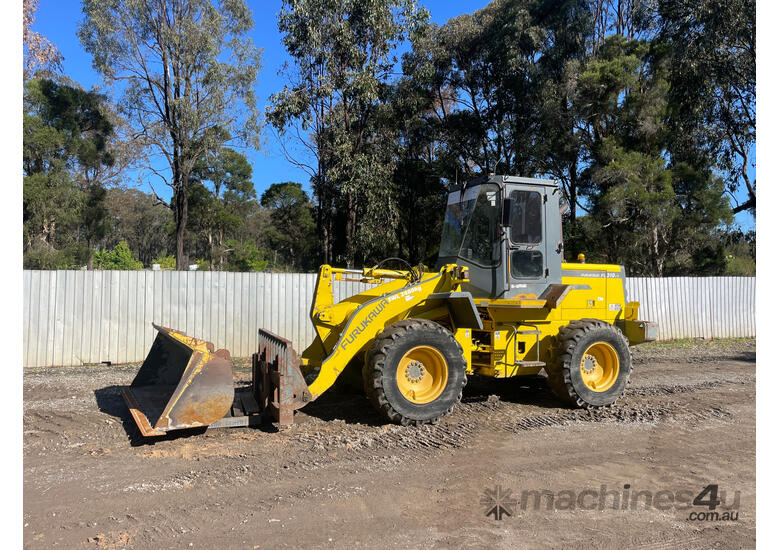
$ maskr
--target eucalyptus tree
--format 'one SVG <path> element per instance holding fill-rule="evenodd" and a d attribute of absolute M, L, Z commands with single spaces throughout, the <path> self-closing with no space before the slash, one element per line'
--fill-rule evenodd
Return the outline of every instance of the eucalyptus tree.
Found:
<path fill-rule="evenodd" d="M 699 161 L 705 164 L 713 163 L 724 173 L 734 212 L 749 210 L 755 215 L 756 199 L 755 172 L 750 168 L 754 158 L 756 132 L 756 0 L 658 0 L 659 42 L 666 46 L 672 69 L 670 76 L 670 101 L 673 108 L 668 122 L 677 138 L 672 151 L 686 161 L 693 162 L 705 153 L 708 158 Z"/>
<path fill-rule="evenodd" d="M 253 27 L 252 13 L 244 0 L 83 0 L 84 19 L 79 28 L 79 35 L 83 45 L 93 58 L 93 66 L 110 82 L 117 84 L 122 94 L 121 109 L 134 129 L 134 136 L 152 150 L 152 160 L 146 168 L 172 189 L 172 199 L 168 205 L 173 212 L 176 226 L 176 269 L 186 269 L 185 236 L 187 226 L 190 177 L 199 159 L 233 141 L 258 145 L 259 127 L 254 88 L 260 67 L 260 53 L 247 34 Z"/>
<path fill-rule="evenodd" d="M 397 214 L 392 197 L 392 142 L 377 123 L 385 86 L 391 78 L 395 63 L 394 51 L 420 24 L 428 15 L 411 0 L 284 0 L 279 17 L 279 28 L 284 44 L 294 63 L 287 71 L 288 85 L 270 98 L 269 121 L 283 137 L 292 136 L 292 140 L 282 144 L 289 159 L 309 173 L 317 205 L 317 224 L 321 239 L 322 261 L 333 262 L 337 218 L 343 216 L 344 248 L 342 259 L 349 265 L 384 245 L 383 239 L 392 234 Z"/>
<path fill-rule="evenodd" d="M 285 267 L 291 270 L 303 268 L 317 268 L 307 256 L 311 249 L 315 248 L 316 238 L 312 204 L 309 199 L 301 184 L 296 182 L 273 183 L 263 194 L 260 200 L 261 205 L 269 210 L 271 225 L 268 233 L 271 247 L 275 250 L 281 251 L 287 263 Z"/>
<path fill-rule="evenodd" d="M 528 174 L 534 172 L 533 147 L 533 112 L 536 102 L 535 73 L 544 31 L 532 15 L 533 2 L 496 0 L 477 12 L 456 17 L 441 26 L 431 24 L 415 39 L 413 52 L 405 56 L 404 67 L 407 80 L 417 84 L 428 98 L 428 112 L 424 115 L 441 130 L 440 137 L 449 153 L 459 160 L 461 174 L 470 175 L 495 171 Z"/>
<path fill-rule="evenodd" d="M 32 29 L 36 18 L 36 12 L 39 6 L 38 0 L 23 0 L 23 46 L 24 50 L 23 69 L 23 75 L 25 81 L 35 76 L 40 77 L 51 77 L 57 74 L 61 73 L 64 57 L 54 44 L 40 33 Z"/>

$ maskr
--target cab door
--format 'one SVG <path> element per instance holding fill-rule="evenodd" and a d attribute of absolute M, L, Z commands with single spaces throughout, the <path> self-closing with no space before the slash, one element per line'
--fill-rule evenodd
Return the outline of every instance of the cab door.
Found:
<path fill-rule="evenodd" d="M 520 294 L 533 294 L 539 296 L 546 286 L 546 280 L 549 273 L 545 247 L 545 206 L 546 196 L 543 188 L 527 186 L 514 186 L 506 188 L 505 207 L 509 211 L 504 213 L 507 235 L 507 276 L 509 283 L 509 297 Z"/>

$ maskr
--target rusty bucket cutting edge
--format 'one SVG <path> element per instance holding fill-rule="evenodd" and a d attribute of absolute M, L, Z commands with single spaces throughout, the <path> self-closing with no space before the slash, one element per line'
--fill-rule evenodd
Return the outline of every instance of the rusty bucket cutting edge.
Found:
<path fill-rule="evenodd" d="M 234 399 L 233 377 L 228 351 L 222 349 L 215 351 L 212 343 L 192 337 L 178 331 L 153 324 L 158 333 L 150 351 L 129 388 L 124 389 L 122 394 L 135 422 L 144 436 L 164 435 L 167 431 L 208 426 L 220 420 L 229 412 Z"/>

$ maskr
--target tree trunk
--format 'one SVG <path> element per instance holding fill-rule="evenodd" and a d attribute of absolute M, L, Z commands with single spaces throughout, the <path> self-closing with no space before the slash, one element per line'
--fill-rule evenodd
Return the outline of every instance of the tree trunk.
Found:
<path fill-rule="evenodd" d="M 413 262 L 417 261 L 417 243 L 416 239 L 414 218 L 419 215 L 419 211 L 414 208 L 416 196 L 412 192 L 408 212 L 408 218 L 407 222 L 408 236 L 408 259 Z"/>
<path fill-rule="evenodd" d="M 44 218 L 42 226 L 42 230 L 40 235 L 40 239 L 42 242 L 50 247 L 54 248 L 55 227 L 56 223 L 54 216 L 49 218 Z"/>
<path fill-rule="evenodd" d="M 569 190 L 570 210 L 569 214 L 573 233 L 576 226 L 577 191 L 577 171 L 576 160 L 569 163 Z"/>
<path fill-rule="evenodd" d="M 209 270 L 214 271 L 215 264 L 214 261 L 214 249 L 213 238 L 213 234 L 209 229 L 207 236 L 208 236 L 209 252 Z"/>
<path fill-rule="evenodd" d="M 735 214 L 744 210 L 756 208 L 756 197 L 754 183 L 751 183 L 748 173 L 748 158 L 744 148 L 736 148 L 737 152 L 742 159 L 741 173 L 748 195 L 748 200 L 744 203 L 734 208 L 733 211 Z"/>
<path fill-rule="evenodd" d="M 185 174 L 180 174 L 181 179 L 175 194 L 176 242 L 176 270 L 187 270 L 188 260 L 184 250 L 188 209 L 187 191 L 188 185 L 188 178 Z"/>
<path fill-rule="evenodd" d="M 317 214 L 317 226 L 320 237 L 320 248 L 321 260 L 323 264 L 330 264 L 330 257 L 329 253 L 330 249 L 330 236 L 328 222 L 324 210 L 324 206 L 321 200 L 318 201 Z"/>
<path fill-rule="evenodd" d="M 94 252 L 92 243 L 91 239 L 87 239 L 88 254 L 87 269 L 89 270 L 93 270 L 94 268 Z"/>
<path fill-rule="evenodd" d="M 315 194 L 317 201 L 317 229 L 320 236 L 319 242 L 320 246 L 321 263 L 326 264 L 331 264 L 331 253 L 332 249 L 331 240 L 329 202 L 326 189 L 321 175 L 323 169 L 321 165 L 315 186 Z"/>
<path fill-rule="evenodd" d="M 320 247 L 321 249 L 322 263 L 329 264 L 328 253 L 328 239 L 329 237 L 327 228 L 324 224 L 320 226 L 321 239 L 321 243 Z"/>
<path fill-rule="evenodd" d="M 347 213 L 346 236 L 347 268 L 350 269 L 354 268 L 355 260 L 354 239 L 356 231 L 356 216 L 353 193 L 349 193 L 347 199 Z"/>
<path fill-rule="evenodd" d="M 653 265 L 653 269 L 654 273 L 652 275 L 655 277 L 662 277 L 663 273 L 663 259 L 661 256 L 659 249 L 659 242 L 658 227 L 656 226 L 652 229 L 651 238 L 652 253 Z"/>
<path fill-rule="evenodd" d="M 218 261 L 218 270 L 223 270 L 224 266 L 225 253 L 224 240 L 224 230 L 220 229 L 217 234 Z"/>

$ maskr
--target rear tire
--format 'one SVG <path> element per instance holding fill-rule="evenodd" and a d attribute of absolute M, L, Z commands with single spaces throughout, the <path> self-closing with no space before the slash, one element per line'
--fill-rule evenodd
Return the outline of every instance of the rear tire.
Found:
<path fill-rule="evenodd" d="M 558 398 L 580 408 L 607 406 L 612 404 L 623 395 L 630 378 L 631 367 L 631 356 L 627 339 L 616 326 L 600 320 L 588 319 L 572 322 L 560 329 L 558 340 L 558 361 L 554 365 L 546 367 L 549 387 Z"/>
<path fill-rule="evenodd" d="M 404 425 L 418 425 L 437 422 L 442 416 L 451 413 L 456 403 L 460 401 L 466 381 L 466 364 L 462 349 L 449 330 L 429 320 L 409 319 L 391 325 L 378 335 L 368 353 L 363 372 L 365 394 L 377 410 L 386 420 Z"/>

